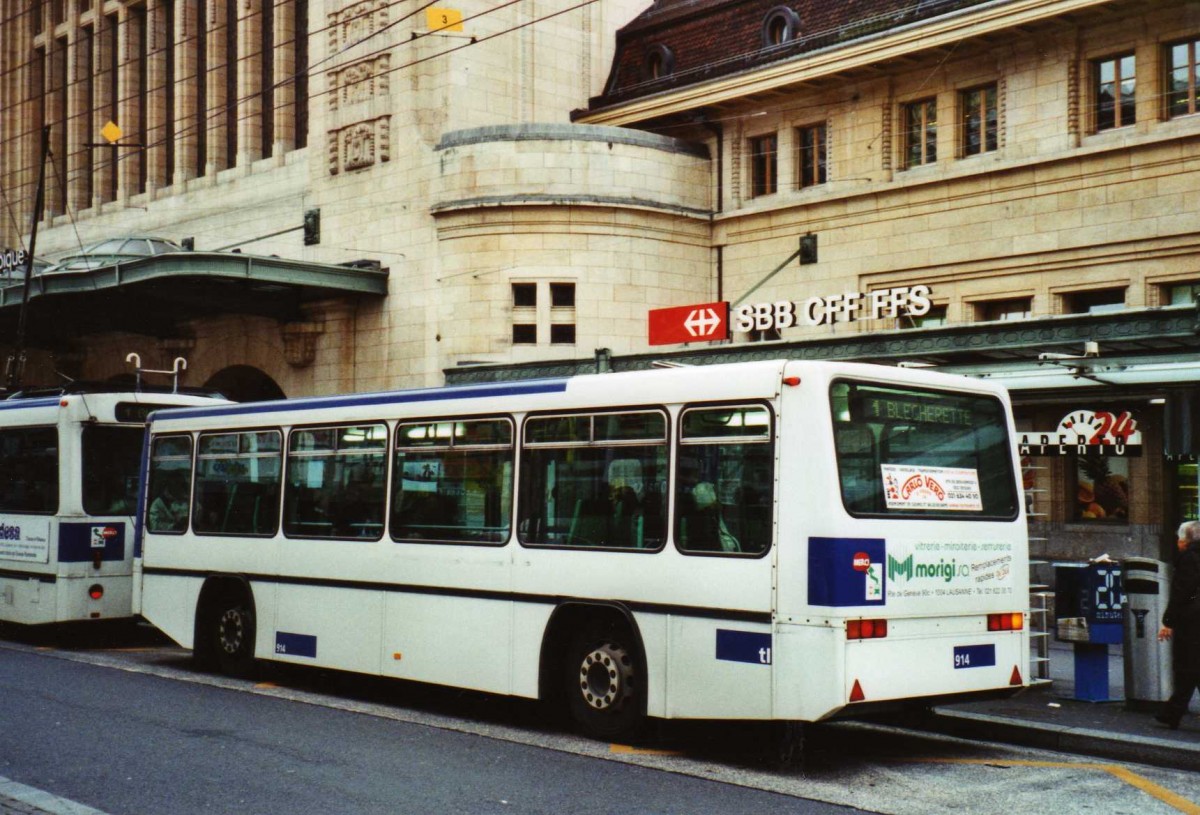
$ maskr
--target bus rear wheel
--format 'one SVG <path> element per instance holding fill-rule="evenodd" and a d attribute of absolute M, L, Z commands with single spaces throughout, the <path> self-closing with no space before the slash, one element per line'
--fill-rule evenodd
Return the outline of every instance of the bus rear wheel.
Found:
<path fill-rule="evenodd" d="M 572 718 L 585 735 L 602 740 L 633 739 L 643 725 L 644 691 L 644 676 L 638 661 L 631 636 L 624 632 L 610 629 L 583 633 L 576 636 L 569 647 L 565 671 L 568 708 Z"/>
<path fill-rule="evenodd" d="M 219 671 L 230 676 L 248 676 L 254 667 L 255 619 L 253 606 L 243 591 L 224 593 L 213 606 L 208 627 L 209 648 Z"/>

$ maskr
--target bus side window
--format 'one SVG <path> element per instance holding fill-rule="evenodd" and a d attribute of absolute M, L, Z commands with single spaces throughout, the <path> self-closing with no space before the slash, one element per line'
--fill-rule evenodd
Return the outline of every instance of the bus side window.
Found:
<path fill-rule="evenodd" d="M 675 535 L 677 546 L 687 553 L 763 554 L 769 549 L 772 537 L 774 496 L 772 491 L 774 463 L 770 413 L 765 406 L 715 406 L 685 410 L 681 420 L 680 447 L 677 458 Z"/>
<path fill-rule="evenodd" d="M 189 436 L 155 437 L 152 443 L 148 490 L 147 531 L 157 533 L 181 533 L 187 530 L 189 519 L 189 492 L 192 464 L 192 442 Z"/>

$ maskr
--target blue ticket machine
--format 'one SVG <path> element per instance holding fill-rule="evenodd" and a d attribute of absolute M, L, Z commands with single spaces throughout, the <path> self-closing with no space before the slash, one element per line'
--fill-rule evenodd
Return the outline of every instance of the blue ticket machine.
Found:
<path fill-rule="evenodd" d="M 1074 643 L 1075 699 L 1094 702 L 1111 701 L 1109 686 L 1108 645 L 1122 642 L 1124 603 L 1121 564 L 1113 562 L 1094 562 L 1083 564 L 1055 564 L 1056 584 L 1055 605 L 1058 639 Z"/>

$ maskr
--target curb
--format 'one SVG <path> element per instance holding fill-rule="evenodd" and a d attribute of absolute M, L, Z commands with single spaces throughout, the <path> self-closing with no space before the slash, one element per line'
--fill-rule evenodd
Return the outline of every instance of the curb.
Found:
<path fill-rule="evenodd" d="M 972 740 L 987 740 L 1076 754 L 1195 772 L 1200 771 L 1200 740 L 1192 743 L 1182 741 L 1090 729 L 1046 725 L 1003 717 L 944 708 L 934 708 L 931 715 L 922 719 L 920 726 L 936 732 Z"/>

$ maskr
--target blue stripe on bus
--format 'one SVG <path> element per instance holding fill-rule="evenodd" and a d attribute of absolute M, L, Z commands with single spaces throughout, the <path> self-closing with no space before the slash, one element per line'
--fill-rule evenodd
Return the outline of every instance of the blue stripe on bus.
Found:
<path fill-rule="evenodd" d="M 169 420 L 318 410 L 328 408 L 339 408 L 483 398 L 565 392 L 568 380 L 558 380 L 541 380 L 529 382 L 462 386 L 365 394 L 355 394 L 326 397 L 308 397 L 289 400 L 193 408 L 173 409 L 163 418 Z"/>
<path fill-rule="evenodd" d="M 50 398 L 8 400 L 0 401 L 0 411 L 9 410 L 16 410 L 54 406 L 55 407 L 59 406 L 62 397 L 55 397 Z"/>
<path fill-rule="evenodd" d="M 95 522 L 72 523 L 64 522 L 59 524 L 59 562 L 92 562 L 95 551 L 102 550 L 102 561 L 123 562 L 125 555 L 126 523 L 120 522 L 99 523 Z M 114 529 L 116 534 L 106 537 L 101 533 L 106 528 Z"/>
<path fill-rule="evenodd" d="M 721 660 L 763 665 L 770 665 L 772 661 L 772 635 L 769 633 L 716 629 L 716 659 Z"/>
<path fill-rule="evenodd" d="M 316 658 L 317 652 L 317 636 L 284 632 L 280 631 L 276 633 L 275 654 L 282 655 Z"/>
<path fill-rule="evenodd" d="M 862 606 L 882 606 L 886 604 L 886 544 L 883 538 L 840 538 L 810 537 L 808 560 L 808 601 L 810 605 L 837 607 Z"/>

